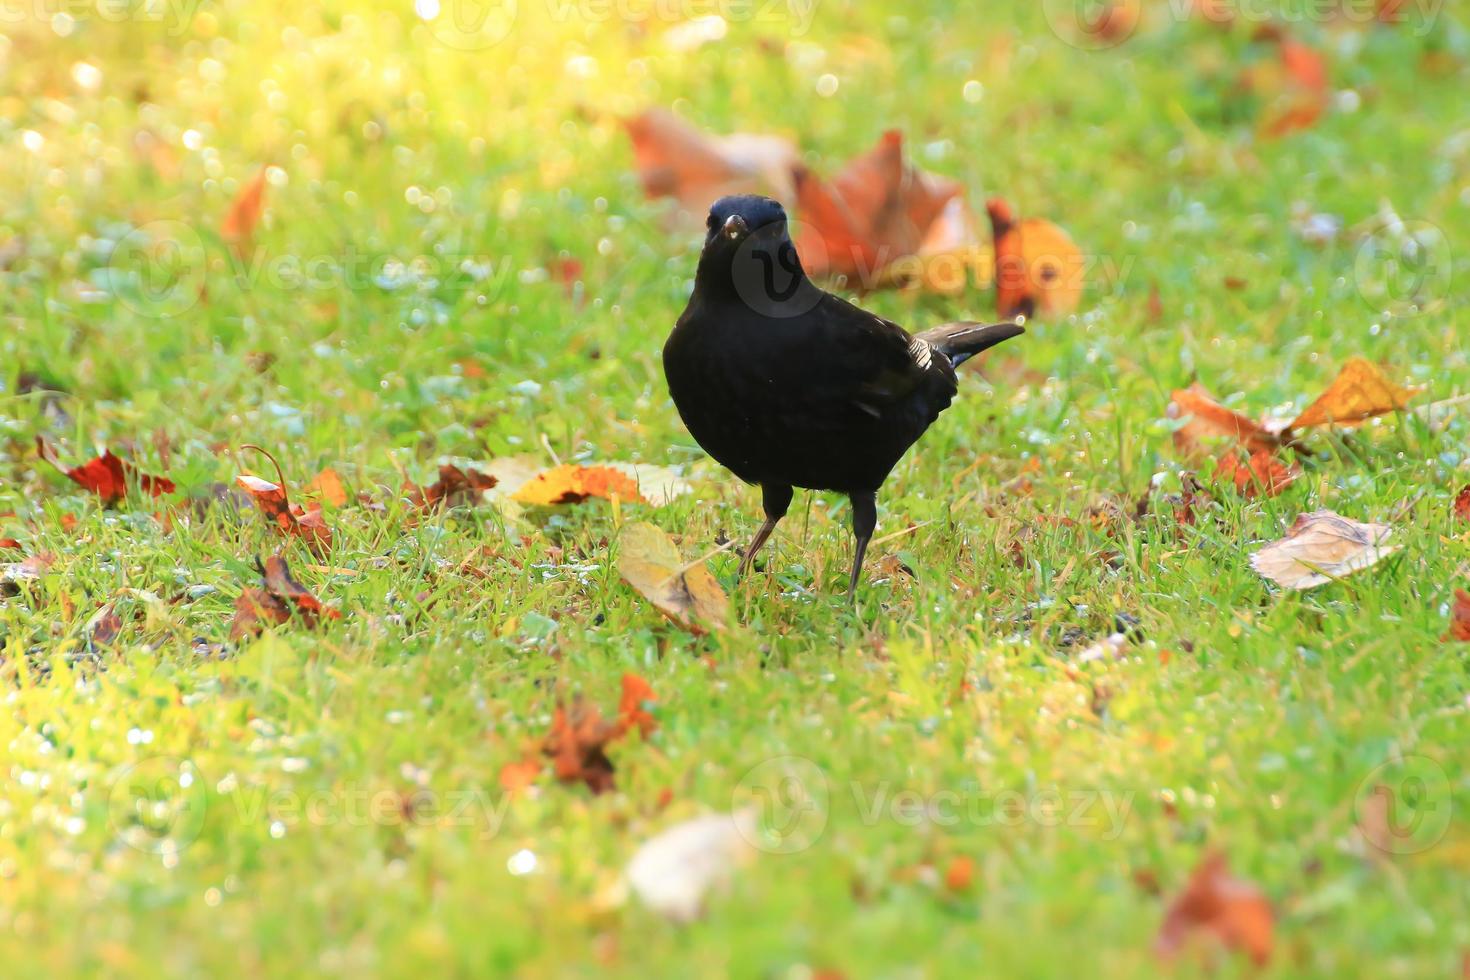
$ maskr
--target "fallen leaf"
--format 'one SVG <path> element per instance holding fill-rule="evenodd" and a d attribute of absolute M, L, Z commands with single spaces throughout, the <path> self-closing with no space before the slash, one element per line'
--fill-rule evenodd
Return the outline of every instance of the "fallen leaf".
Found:
<path fill-rule="evenodd" d="M 1265 138 L 1278 138 L 1313 127 L 1327 110 L 1331 96 L 1326 60 L 1320 52 L 1297 39 L 1280 26 L 1272 24 L 1257 32 L 1257 39 L 1274 42 L 1279 52 L 1276 65 L 1260 66 L 1244 75 L 1243 86 L 1270 99 L 1260 117 L 1259 132 Z"/>
<path fill-rule="evenodd" d="M 37 451 L 41 458 L 82 487 L 98 495 L 104 504 L 111 505 L 126 497 L 130 484 L 134 484 L 154 498 L 176 490 L 175 484 L 166 478 L 144 474 L 131 464 L 121 459 L 108 450 L 101 456 L 74 468 L 66 468 L 43 438 L 38 436 L 36 440 Z"/>
<path fill-rule="evenodd" d="M 537 474 L 512 494 L 513 500 L 532 505 L 551 505 L 577 503 L 592 497 L 611 499 L 615 497 L 628 502 L 642 502 L 643 498 L 634 479 L 622 470 L 610 466 L 600 465 L 585 466 L 573 464 L 563 464 Z"/>
<path fill-rule="evenodd" d="M 290 502 L 279 464 L 271 454 L 257 446 L 245 444 L 244 449 L 252 449 L 266 456 L 275 466 L 280 483 L 272 483 L 250 474 L 241 474 L 236 477 L 236 484 L 250 495 L 265 516 L 272 521 L 282 536 L 301 538 L 315 556 L 324 557 L 330 552 L 333 540 L 332 530 L 326 525 L 320 504 L 313 503 L 309 509 Z"/>
<path fill-rule="evenodd" d="M 696 633 L 723 628 L 728 614 L 727 597 L 702 560 L 687 565 L 666 533 L 652 524 L 637 522 L 625 525 L 620 532 L 618 566 L 621 576 L 668 617 Z"/>
<path fill-rule="evenodd" d="M 1371 418 L 1404 409 L 1412 398 L 1422 392 L 1423 388 L 1406 388 L 1390 382 L 1372 362 L 1359 357 L 1348 360 L 1327 390 L 1290 423 L 1289 430 L 1328 425 L 1349 427 L 1358 425 Z"/>
<path fill-rule="evenodd" d="M 91 646 L 107 646 L 113 643 L 121 633 L 124 623 L 117 613 L 114 603 L 107 603 L 96 612 L 83 629 L 83 634 Z"/>
<path fill-rule="evenodd" d="M 238 640 L 259 634 L 267 626 L 285 623 L 294 616 L 298 617 L 306 628 L 314 628 L 321 618 L 340 619 L 342 613 L 322 605 L 318 599 L 294 579 L 283 556 L 276 554 L 267 558 L 263 564 L 258 564 L 264 587 L 247 587 L 237 600 L 235 606 L 236 614 L 231 626 L 230 639 Z"/>
<path fill-rule="evenodd" d="M 263 214 L 267 167 L 261 167 L 252 180 L 242 187 L 227 211 L 221 223 L 221 235 L 225 240 L 238 248 L 248 246 Z"/>
<path fill-rule="evenodd" d="M 1224 855 L 1213 851 L 1200 862 L 1183 890 L 1171 902 L 1159 931 L 1155 946 L 1157 954 L 1165 960 L 1174 960 L 1196 937 L 1207 937 L 1228 951 L 1245 953 L 1257 966 L 1264 966 L 1270 959 L 1274 945 L 1274 913 L 1270 903 L 1255 885 L 1231 875 Z"/>
<path fill-rule="evenodd" d="M 416 487 L 409 484 L 404 485 L 412 504 L 422 509 L 430 509 L 441 506 L 452 507 L 464 503 L 472 503 L 478 500 L 483 491 L 496 487 L 499 482 L 496 477 L 471 468 L 462 469 L 452 464 L 441 464 L 436 482 L 425 488 Z"/>
<path fill-rule="evenodd" d="M 757 830 L 754 815 L 742 810 L 736 813 L 700 816 L 672 826 L 644 843 L 635 853 L 625 869 L 624 876 L 633 893 L 649 908 L 675 922 L 687 923 L 699 918 L 710 891 L 726 886 L 737 866 L 753 857 L 754 850 L 750 842 Z"/>
<path fill-rule="evenodd" d="M 1393 531 L 1387 525 L 1361 523 L 1324 510 L 1300 515 L 1283 538 L 1265 546 L 1251 556 L 1251 565 L 1262 576 L 1286 588 L 1300 590 L 1313 588 L 1366 569 L 1399 550 L 1399 546 L 1385 544 Z"/>
<path fill-rule="evenodd" d="M 618 709 L 619 721 L 624 731 L 637 728 L 645 739 L 649 737 L 657 727 L 657 722 L 653 715 L 646 710 L 646 705 L 658 699 L 649 682 L 638 676 L 630 673 L 625 673 L 622 678 L 622 691 Z"/>
<path fill-rule="evenodd" d="M 0 550 L 20 550 L 22 546 L 18 539 L 6 537 L 7 538 L 0 538 Z"/>
<path fill-rule="evenodd" d="M 1259 496 L 1272 497 L 1279 495 L 1301 476 L 1301 468 L 1294 463 L 1285 463 L 1270 451 L 1260 450 L 1248 455 L 1233 450 L 1228 452 L 1219 460 L 1215 475 L 1215 481 L 1232 483 L 1237 492 L 1249 500 Z"/>
<path fill-rule="evenodd" d="M 1441 638 L 1446 641 L 1470 642 L 1470 592 L 1457 588 L 1451 610 L 1450 630 Z"/>
<path fill-rule="evenodd" d="M 540 760 L 532 756 L 527 757 L 508 763 L 502 767 L 499 773 L 499 781 L 502 789 L 508 793 L 513 793 L 521 791 L 532 785 L 540 774 L 542 767 Z"/>
<path fill-rule="evenodd" d="M 945 871 L 944 880 L 946 889 L 953 893 L 960 893 L 968 891 L 973 883 L 975 872 L 975 863 L 971 857 L 964 855 L 958 855 L 951 859 Z"/>
<path fill-rule="evenodd" d="M 1465 522 L 1470 522 L 1470 485 L 1462 489 L 1456 498 L 1453 507 L 1453 514 L 1458 521 Z"/>
<path fill-rule="evenodd" d="M 551 729 L 542 746 L 542 753 L 552 760 L 554 775 L 562 782 L 583 781 L 595 795 L 610 791 L 614 785 L 614 767 L 606 752 L 606 745 L 621 733 L 620 725 L 605 720 L 596 707 L 577 698 L 570 708 L 559 704 L 555 710 Z"/>
<path fill-rule="evenodd" d="M 329 467 L 317 474 L 307 486 L 308 491 L 317 495 L 333 506 L 339 508 L 345 506 L 350 498 L 349 494 L 336 470 Z"/>
<path fill-rule="evenodd" d="M 1274 450 L 1280 446 L 1279 437 L 1248 417 L 1221 404 L 1196 381 L 1189 388 L 1174 390 L 1166 414 L 1172 420 L 1183 420 L 1183 424 L 1174 432 L 1173 439 L 1177 450 L 1187 457 L 1198 457 L 1204 453 L 1204 442 L 1213 437 L 1226 437 L 1242 445 L 1252 452 Z"/>
<path fill-rule="evenodd" d="M 1084 288 L 1086 259 L 1066 231 L 1051 222 L 1039 219 L 1017 220 L 1007 202 L 997 198 L 987 203 L 994 241 L 996 296 L 997 309 L 1002 319 L 1019 315 L 1051 317 L 1067 315 L 1079 307 Z"/>
<path fill-rule="evenodd" d="M 919 253 L 932 227 L 962 190 L 957 182 L 924 172 L 904 159 L 902 132 L 889 129 L 872 150 L 848 162 L 829 183 L 803 167 L 795 168 L 796 196 L 800 218 L 796 246 L 808 274 L 816 276 L 845 276 L 861 289 L 873 288 L 882 280 L 882 270 L 895 261 Z"/>
<path fill-rule="evenodd" d="M 672 197 L 678 202 L 677 220 L 686 226 L 701 227 L 711 204 L 723 195 L 745 193 L 763 193 L 789 203 L 795 198 L 791 174 L 800 157 L 794 145 L 783 138 L 742 133 L 724 137 L 709 136 L 664 109 L 652 109 L 623 122 L 632 142 L 636 165 L 646 195 L 651 198 Z"/>

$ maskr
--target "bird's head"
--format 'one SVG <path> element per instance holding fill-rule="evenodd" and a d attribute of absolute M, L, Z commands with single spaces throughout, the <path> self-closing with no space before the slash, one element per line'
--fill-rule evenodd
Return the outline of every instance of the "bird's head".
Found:
<path fill-rule="evenodd" d="M 788 229 L 786 212 L 780 203 L 770 198 L 753 195 L 736 195 L 721 198 L 712 205 L 707 221 L 707 230 L 695 285 L 711 293 L 732 291 L 753 310 L 771 315 L 790 315 L 787 311 L 793 301 L 809 301 L 808 295 L 813 289 L 802 268 Z"/>
<path fill-rule="evenodd" d="M 707 231 L 705 249 L 717 246 L 733 251 L 750 236 L 781 239 L 787 237 L 785 211 L 780 203 L 770 198 L 754 195 L 735 195 L 721 198 L 712 205 L 706 224 Z"/>

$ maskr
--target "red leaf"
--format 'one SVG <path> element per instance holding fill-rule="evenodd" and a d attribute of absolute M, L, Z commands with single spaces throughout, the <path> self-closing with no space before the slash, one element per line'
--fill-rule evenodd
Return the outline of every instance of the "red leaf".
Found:
<path fill-rule="evenodd" d="M 1453 510 L 1454 515 L 1457 520 L 1465 522 L 1470 522 L 1470 485 L 1468 485 L 1461 490 L 1454 503 Z"/>
<path fill-rule="evenodd" d="M 1192 874 L 1183 891 L 1171 902 L 1157 937 L 1155 949 L 1163 959 L 1173 959 L 1196 937 L 1208 937 L 1231 951 L 1243 952 L 1259 967 L 1269 962 L 1274 944 L 1274 914 L 1269 902 L 1253 884 L 1231 876 L 1224 854 L 1213 852 L 1205 857 Z"/>
<path fill-rule="evenodd" d="M 498 483 L 497 478 L 471 468 L 463 470 L 453 464 L 440 465 L 438 481 L 424 489 L 405 482 L 404 488 L 411 503 L 423 510 L 441 506 L 454 506 L 461 503 L 472 503 L 477 500 L 481 492 L 495 487 Z"/>
<path fill-rule="evenodd" d="M 1457 588 L 1454 602 L 1452 606 L 1450 630 L 1442 639 L 1448 641 L 1470 642 L 1470 592 Z"/>
<path fill-rule="evenodd" d="M 308 510 L 290 502 L 284 484 L 279 465 L 271 454 L 256 446 L 249 445 L 241 447 L 255 450 L 263 454 L 275 465 L 281 484 L 272 483 L 250 474 L 236 476 L 236 483 L 253 498 L 264 515 L 271 520 L 283 536 L 302 538 L 311 552 L 319 557 L 325 556 L 331 549 L 333 538 L 331 529 L 326 525 L 320 504 L 314 502 Z"/>
<path fill-rule="evenodd" d="M 542 752 L 552 760 L 555 776 L 562 782 L 583 781 L 595 795 L 614 788 L 614 767 L 605 752 L 606 745 L 620 733 L 620 726 L 605 721 L 596 707 L 576 700 L 570 710 L 560 704 L 555 711 L 550 732 L 543 744 Z"/>
<path fill-rule="evenodd" d="M 144 474 L 131 464 L 121 459 L 108 450 L 101 456 L 75 468 L 66 468 L 43 438 L 38 436 L 36 442 L 38 454 L 47 462 L 84 488 L 98 495 L 104 504 L 111 505 L 125 497 L 130 483 L 135 483 L 145 492 L 154 498 L 175 491 L 176 485 L 166 478 Z"/>
<path fill-rule="evenodd" d="M 285 623 L 295 614 L 307 628 L 314 628 L 321 618 L 340 619 L 342 613 L 322 605 L 318 599 L 293 578 L 285 560 L 280 554 L 269 556 L 260 568 L 265 588 L 248 587 L 236 601 L 236 615 L 231 626 L 231 638 L 237 640 L 258 634 L 267 626 Z"/>

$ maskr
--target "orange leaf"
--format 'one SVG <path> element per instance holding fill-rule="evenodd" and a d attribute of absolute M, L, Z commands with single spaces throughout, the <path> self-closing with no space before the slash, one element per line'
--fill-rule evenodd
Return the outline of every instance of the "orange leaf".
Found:
<path fill-rule="evenodd" d="M 1060 227 L 1048 221 L 1037 219 L 1017 221 L 1009 205 L 1001 199 L 993 199 L 986 204 L 994 236 L 995 274 L 998 310 L 1001 317 L 1026 316 L 1061 316 L 1076 310 L 1083 294 L 1086 260 L 1069 235 Z"/>
<path fill-rule="evenodd" d="M 1233 483 L 1237 491 L 1250 500 L 1258 496 L 1274 497 L 1280 494 L 1301 476 L 1300 468 L 1294 463 L 1287 465 L 1268 450 L 1259 450 L 1242 459 L 1242 453 L 1232 450 L 1219 460 L 1215 476 L 1216 481 Z"/>
<path fill-rule="evenodd" d="M 79 466 L 69 469 L 63 466 L 54 451 L 39 435 L 36 439 L 37 451 L 41 458 L 63 473 L 80 486 L 98 495 L 104 504 L 112 505 L 126 496 L 130 483 L 135 483 L 145 492 L 154 498 L 175 491 L 175 484 L 166 478 L 143 474 L 132 465 L 116 456 L 109 450 L 99 457 Z"/>
<path fill-rule="evenodd" d="M 1470 593 L 1463 589 L 1457 589 L 1451 612 L 1450 631 L 1441 639 L 1448 641 L 1470 642 Z"/>
<path fill-rule="evenodd" d="M 535 505 L 548 505 L 577 503 L 592 497 L 611 499 L 615 497 L 625 501 L 640 502 L 644 500 L 634 479 L 622 471 L 610 466 L 595 466 L 585 467 L 573 464 L 563 464 L 542 472 L 517 489 L 512 498 L 520 502 Z"/>
<path fill-rule="evenodd" d="M 542 764 L 539 759 L 530 756 L 505 764 L 499 772 L 499 781 L 502 789 L 509 793 L 515 793 L 532 785 L 541 772 Z"/>
<path fill-rule="evenodd" d="M 1326 391 L 1294 420 L 1288 428 L 1295 429 L 1326 425 L 1356 426 L 1370 418 L 1402 410 L 1414 396 L 1421 392 L 1422 388 L 1405 388 L 1390 382 L 1372 362 L 1356 356 L 1348 361 Z"/>
<path fill-rule="evenodd" d="M 221 236 L 233 244 L 249 243 L 263 214 L 267 167 L 261 167 L 253 179 L 241 189 L 227 211 L 221 225 Z"/>
<path fill-rule="evenodd" d="M 1326 60 L 1320 52 L 1293 37 L 1281 27 L 1273 25 L 1259 32 L 1258 37 L 1278 43 L 1279 69 L 1285 78 L 1283 91 L 1264 113 L 1260 125 L 1262 135 L 1269 138 L 1277 138 L 1312 127 L 1327 110 L 1330 100 L 1330 87 Z"/>
<path fill-rule="evenodd" d="M 807 273 L 818 276 L 846 276 L 862 289 L 878 285 L 883 267 L 918 253 L 947 205 L 962 192 L 957 182 L 924 172 L 904 159 L 902 132 L 889 129 L 871 151 L 851 160 L 829 183 L 800 167 L 796 168 L 796 193 L 801 219 L 796 244 Z"/>
<path fill-rule="evenodd" d="M 625 730 L 636 727 L 646 739 L 657 728 L 657 722 L 653 715 L 644 709 L 646 703 L 656 701 L 657 697 L 649 683 L 639 676 L 626 672 L 622 678 L 622 692 L 618 710 L 620 726 Z"/>
<path fill-rule="evenodd" d="M 1184 889 L 1170 904 L 1158 934 L 1155 949 L 1162 958 L 1172 961 L 1195 937 L 1208 937 L 1231 952 L 1243 952 L 1259 967 L 1270 960 L 1274 944 L 1274 913 L 1269 902 L 1253 884 L 1231 876 L 1225 857 L 1220 852 L 1212 852 L 1205 857 L 1194 871 Z"/>
<path fill-rule="evenodd" d="M 951 892 L 958 893 L 968 891 L 973 883 L 975 871 L 974 860 L 968 856 L 960 855 L 953 858 L 946 869 L 944 880 L 946 888 Z"/>
<path fill-rule="evenodd" d="M 327 502 L 336 507 L 344 507 L 350 498 L 338 472 L 329 467 L 321 471 L 307 486 L 308 491 L 318 494 Z"/>
<path fill-rule="evenodd" d="M 1255 421 L 1219 403 L 1209 392 L 1196 382 L 1188 388 L 1173 391 L 1167 414 L 1170 419 L 1186 419 L 1185 424 L 1174 433 L 1174 442 L 1177 449 L 1186 456 L 1198 455 L 1203 449 L 1202 442 L 1209 437 L 1227 437 L 1244 446 L 1252 452 L 1271 451 L 1280 445 L 1280 439 Z"/>
<path fill-rule="evenodd" d="M 283 536 L 302 538 L 311 552 L 319 557 L 325 556 L 331 549 L 333 538 L 331 529 L 326 525 L 320 505 L 314 502 L 308 510 L 289 501 L 280 469 L 273 456 L 256 446 L 242 446 L 260 452 L 275 464 L 281 484 L 276 484 L 249 474 L 238 475 L 235 482 L 254 499 L 264 515 L 271 520 Z"/>

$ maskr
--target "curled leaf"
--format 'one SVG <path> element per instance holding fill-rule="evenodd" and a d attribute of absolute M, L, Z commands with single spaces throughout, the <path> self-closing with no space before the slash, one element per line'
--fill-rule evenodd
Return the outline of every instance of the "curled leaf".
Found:
<path fill-rule="evenodd" d="M 462 469 L 449 463 L 440 466 L 436 482 L 427 487 L 422 488 L 406 484 L 405 489 L 411 502 L 422 510 L 441 506 L 450 507 L 463 503 L 471 503 L 477 500 L 482 492 L 496 487 L 499 481 L 496 477 L 471 468 Z"/>
<path fill-rule="evenodd" d="M 677 548 L 665 532 L 650 523 L 638 522 L 625 525 L 619 535 L 618 571 L 626 581 L 671 619 L 696 633 L 723 628 L 728 614 L 727 597 L 702 560 L 686 565 Z"/>
<path fill-rule="evenodd" d="M 280 484 L 272 483 L 250 474 L 241 474 L 236 477 L 236 482 L 255 502 L 265 516 L 273 522 L 279 532 L 284 536 L 301 538 L 313 554 L 322 557 L 330 552 L 333 540 L 332 530 L 326 525 L 320 504 L 314 503 L 308 509 L 290 502 L 279 465 L 271 454 L 257 446 L 247 445 L 241 448 L 252 449 L 266 456 L 275 466 Z"/>
<path fill-rule="evenodd" d="M 263 587 L 247 587 L 236 601 L 236 613 L 231 625 L 230 636 L 234 641 L 257 635 L 269 626 L 283 624 L 296 615 L 307 628 L 314 628 L 321 618 L 341 619 L 340 612 L 322 605 L 312 593 L 294 579 L 283 556 L 275 553 L 258 566 L 263 580 Z"/>
<path fill-rule="evenodd" d="M 1283 538 L 1260 549 L 1251 556 L 1251 565 L 1260 575 L 1288 589 L 1303 590 L 1313 588 L 1369 568 L 1399 550 L 1399 546 L 1386 544 L 1393 530 L 1385 525 L 1358 522 L 1324 510 L 1300 515 Z"/>

